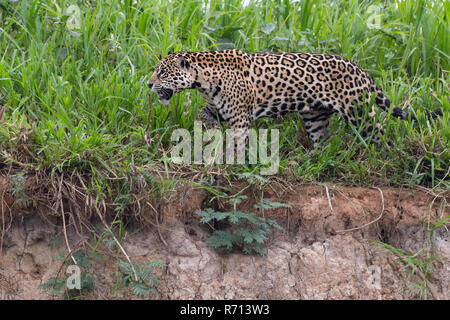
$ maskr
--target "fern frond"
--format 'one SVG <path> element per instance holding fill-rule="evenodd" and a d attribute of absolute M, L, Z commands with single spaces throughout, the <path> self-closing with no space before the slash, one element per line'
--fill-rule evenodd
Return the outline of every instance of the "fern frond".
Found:
<path fill-rule="evenodd" d="M 242 241 L 241 237 L 238 236 L 228 231 L 216 231 L 211 237 L 207 239 L 207 243 L 215 248 L 224 247 L 229 250 L 233 249 L 233 244 L 236 243 L 241 243 Z"/>
<path fill-rule="evenodd" d="M 273 202 L 267 199 L 263 198 L 259 203 L 254 205 L 255 208 L 257 209 L 261 209 L 266 210 L 280 208 L 284 207 L 285 208 L 290 208 L 292 207 L 288 204 L 277 202 Z"/>

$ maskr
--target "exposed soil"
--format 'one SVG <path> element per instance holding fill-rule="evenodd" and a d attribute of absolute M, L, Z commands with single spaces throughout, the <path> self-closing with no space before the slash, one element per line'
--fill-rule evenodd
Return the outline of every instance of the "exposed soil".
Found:
<path fill-rule="evenodd" d="M 297 185 L 281 188 L 275 183 L 261 189 L 249 188 L 242 192 L 249 197 L 238 206 L 241 211 L 256 212 L 252 205 L 263 197 L 288 204 L 292 207 L 257 213 L 276 220 L 285 229 L 272 234 L 267 245 L 267 257 L 251 256 L 238 252 L 217 251 L 204 242 L 212 234 L 208 226 L 199 223 L 195 210 L 212 206 L 217 210 L 226 210 L 228 204 L 216 201 L 210 204 L 207 192 L 190 187 L 182 188 L 168 201 L 153 206 L 159 218 L 153 220 L 153 226 L 144 226 L 135 219 L 131 219 L 122 241 L 123 246 L 133 263 L 144 264 L 156 258 L 166 262 L 166 267 L 158 272 L 160 281 L 156 286 L 158 293 L 146 297 L 154 299 L 421 299 L 420 290 L 411 286 L 412 282 L 424 282 L 424 274 L 418 270 L 407 280 L 405 266 L 393 252 L 380 252 L 382 247 L 373 242 L 378 241 L 415 253 L 424 248 L 417 257 L 429 256 L 431 247 L 439 258 L 433 261 L 431 275 L 426 282 L 429 299 L 450 299 L 450 241 L 445 227 L 438 228 L 433 241 L 427 243 L 427 228 L 450 214 L 448 204 L 450 192 L 435 194 L 429 190 L 416 190 L 381 188 L 352 188 L 335 186 Z M 0 182 L 1 218 L 3 228 L 0 261 L 0 299 L 31 299 L 62 298 L 38 289 L 38 285 L 57 275 L 62 263 L 53 257 L 58 254 L 67 255 L 61 216 L 47 215 L 42 203 L 18 203 L 10 188 L 10 183 L 3 178 Z M 95 290 L 82 296 L 87 299 L 133 299 L 137 297 L 128 290 L 114 290 L 118 259 L 126 260 L 120 251 L 101 242 L 96 251 L 102 259 L 98 261 L 92 260 L 88 272 L 95 280 Z M 74 215 L 66 214 L 68 242 L 72 249 L 95 243 L 90 233 L 77 230 L 71 220 Z M 92 225 L 101 228 L 103 223 L 93 215 L 90 219 Z M 139 213 L 143 217 L 151 215 L 144 210 Z M 236 184 L 236 188 L 243 188 L 245 184 Z M 378 274 L 380 281 L 372 281 Z M 63 239 L 56 244 L 54 238 Z"/>

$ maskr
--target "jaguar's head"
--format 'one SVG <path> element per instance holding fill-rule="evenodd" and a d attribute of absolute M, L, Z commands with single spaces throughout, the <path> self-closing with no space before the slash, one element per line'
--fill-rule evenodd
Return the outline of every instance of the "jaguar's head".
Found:
<path fill-rule="evenodd" d="M 160 102 L 167 105 L 169 102 L 172 96 L 182 91 L 182 90 L 194 87 L 195 77 L 189 58 L 186 53 L 180 52 L 170 54 L 159 62 L 155 67 L 155 71 L 147 83 L 150 89 L 158 95 Z"/>

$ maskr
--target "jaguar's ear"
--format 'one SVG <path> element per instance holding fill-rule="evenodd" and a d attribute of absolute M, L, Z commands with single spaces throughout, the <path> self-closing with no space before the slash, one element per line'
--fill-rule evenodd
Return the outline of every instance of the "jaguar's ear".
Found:
<path fill-rule="evenodd" d="M 181 68 L 184 69 L 188 69 L 190 68 L 190 64 L 188 60 L 183 56 L 180 56 L 178 59 L 178 63 Z"/>

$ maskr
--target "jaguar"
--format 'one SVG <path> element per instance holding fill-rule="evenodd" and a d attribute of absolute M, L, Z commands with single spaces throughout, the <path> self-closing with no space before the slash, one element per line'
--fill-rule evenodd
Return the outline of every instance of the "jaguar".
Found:
<path fill-rule="evenodd" d="M 272 53 L 266 52 L 248 53 L 238 50 L 225 50 L 219 51 L 170 53 L 156 65 L 155 70 L 147 84 L 152 91 L 157 94 L 161 103 L 168 104 L 172 96 L 186 89 L 195 89 L 200 92 L 206 103 L 200 112 L 202 121 L 209 126 L 219 127 L 219 122 L 225 122 L 238 132 L 245 132 L 237 138 L 246 138 L 245 134 L 253 121 L 263 117 L 281 117 L 289 113 L 298 112 L 302 119 L 306 130 L 315 148 L 326 135 L 331 117 L 335 112 L 355 126 L 363 119 L 365 108 L 369 108 L 366 113 L 374 121 L 368 121 L 362 132 L 363 137 L 371 136 L 374 142 L 379 145 L 384 134 L 382 123 L 376 121 L 377 105 L 381 110 L 389 112 L 394 116 L 405 120 L 409 118 L 416 119 L 413 115 L 397 107 L 390 109 L 391 102 L 376 85 L 368 73 L 352 61 L 337 55 L 317 53 L 288 52 Z M 439 109 L 429 114 L 434 118 L 442 114 Z"/>

